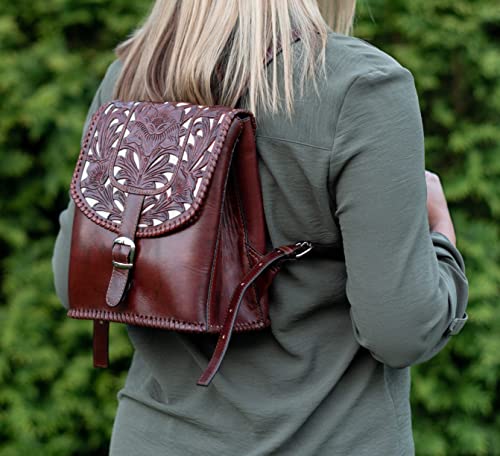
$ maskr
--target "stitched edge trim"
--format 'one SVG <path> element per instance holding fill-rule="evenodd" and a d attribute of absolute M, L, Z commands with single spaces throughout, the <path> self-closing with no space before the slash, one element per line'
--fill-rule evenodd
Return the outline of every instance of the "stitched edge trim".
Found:
<path fill-rule="evenodd" d="M 200 322 L 190 322 L 168 317 L 159 317 L 123 312 L 119 313 L 96 309 L 68 309 L 67 316 L 75 319 L 94 320 L 102 320 L 133 325 L 190 332 L 203 333 L 219 333 L 222 329 L 223 325 L 214 325 L 207 329 L 207 324 Z M 270 321 L 256 320 L 249 322 L 236 324 L 234 328 L 235 332 L 262 329 L 270 325 Z"/>

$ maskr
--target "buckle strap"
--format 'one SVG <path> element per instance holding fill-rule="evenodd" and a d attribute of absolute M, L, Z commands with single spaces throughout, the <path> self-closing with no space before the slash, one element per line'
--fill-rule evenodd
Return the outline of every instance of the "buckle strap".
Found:
<path fill-rule="evenodd" d="M 125 208 L 122 218 L 119 236 L 113 241 L 112 250 L 112 260 L 113 268 L 111 277 L 106 296 L 106 302 L 108 306 L 115 307 L 123 300 L 129 281 L 135 253 L 135 248 L 134 239 L 141 212 L 144 199 L 144 195 L 129 194 L 125 204 Z"/>
<path fill-rule="evenodd" d="M 217 344 L 207 367 L 196 383 L 201 386 L 208 386 L 219 369 L 228 347 L 241 303 L 246 292 L 249 288 L 266 270 L 282 261 L 296 259 L 309 252 L 312 248 L 312 243 L 307 242 L 299 242 L 295 244 L 282 246 L 273 250 L 262 258 L 244 277 L 234 292 L 229 305 L 224 323 L 220 332 Z"/>
<path fill-rule="evenodd" d="M 113 241 L 111 253 L 113 268 L 106 295 L 106 302 L 108 306 L 113 307 L 117 306 L 123 299 L 126 293 L 135 254 L 135 248 L 134 239 L 141 212 L 144 199 L 144 195 L 129 194 L 125 204 L 119 236 Z M 94 320 L 93 331 L 93 361 L 94 367 L 100 367 L 104 368 L 108 367 L 109 359 L 108 355 L 109 335 L 109 321 L 103 320 Z"/>

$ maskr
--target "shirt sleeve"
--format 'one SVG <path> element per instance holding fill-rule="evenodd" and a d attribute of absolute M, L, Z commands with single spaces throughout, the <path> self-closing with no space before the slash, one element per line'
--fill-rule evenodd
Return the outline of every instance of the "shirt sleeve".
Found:
<path fill-rule="evenodd" d="M 427 209 L 427 189 L 425 175 L 425 158 L 423 128 L 414 81 L 410 72 L 400 65 L 376 69 L 355 78 L 345 96 L 338 120 L 330 162 L 330 190 L 335 202 L 335 216 L 340 227 L 345 256 L 347 277 L 346 290 L 354 335 L 359 344 L 369 350 L 375 359 L 395 368 L 401 368 L 429 360 L 446 345 L 452 335 L 457 333 L 467 318 L 468 286 L 463 259 L 459 251 L 444 234 L 430 230 Z"/>
<path fill-rule="evenodd" d="M 67 309 L 69 308 L 68 288 L 69 268 L 71 241 L 72 229 L 75 206 L 70 196 L 67 208 L 60 213 L 59 218 L 59 231 L 55 242 L 52 259 L 52 266 L 55 291 L 63 306 Z M 81 137 L 80 144 L 82 146 L 86 130 L 93 115 L 103 102 L 103 88 L 105 83 L 103 79 L 95 94 L 88 110 Z"/>

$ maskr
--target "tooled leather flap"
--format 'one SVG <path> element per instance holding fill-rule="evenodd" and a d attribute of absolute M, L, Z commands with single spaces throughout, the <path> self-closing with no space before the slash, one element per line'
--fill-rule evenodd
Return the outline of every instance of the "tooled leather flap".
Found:
<path fill-rule="evenodd" d="M 129 193 L 145 196 L 136 234 L 137 238 L 155 236 L 177 228 L 193 220 L 201 207 L 230 126 L 236 116 L 252 116 L 250 112 L 219 106 L 208 107 L 185 103 L 123 102 L 115 100 L 104 105 L 96 112 L 89 126 L 71 184 L 71 194 L 80 210 L 93 221 L 111 231 L 119 232 L 126 200 Z"/>

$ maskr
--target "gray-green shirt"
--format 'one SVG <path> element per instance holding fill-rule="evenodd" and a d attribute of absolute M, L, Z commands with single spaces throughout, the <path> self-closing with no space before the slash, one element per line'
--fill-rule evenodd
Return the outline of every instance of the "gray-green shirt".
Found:
<path fill-rule="evenodd" d="M 328 78 L 319 82 L 319 97 L 309 83 L 302 97 L 297 91 L 293 119 L 257 113 L 257 142 L 266 220 L 273 245 L 308 239 L 322 246 L 299 261 L 284 265 L 271 287 L 270 313 L 273 327 L 266 331 L 234 335 L 220 370 L 208 389 L 195 384 L 207 363 L 214 345 L 203 337 L 154 329 L 128 326 L 128 331 L 135 350 L 126 383 L 118 394 L 119 404 L 111 442 L 112 455 L 201 455 L 254 456 L 271 455 L 408 456 L 414 454 L 410 405 L 410 366 L 430 359 L 450 341 L 446 331 L 456 318 L 464 317 L 468 299 L 468 285 L 462 255 L 444 234 L 430 232 L 426 204 L 425 157 L 421 117 L 412 74 L 391 57 L 360 39 L 330 33 L 326 53 Z M 73 207 L 63 212 L 53 260 L 57 293 L 67 307 L 67 276 Z M 110 67 L 90 107 L 89 117 L 100 104 L 110 100 L 121 63 L 116 60 Z M 299 52 L 300 41 L 292 46 Z M 346 257 L 337 254 L 339 247 Z"/>

